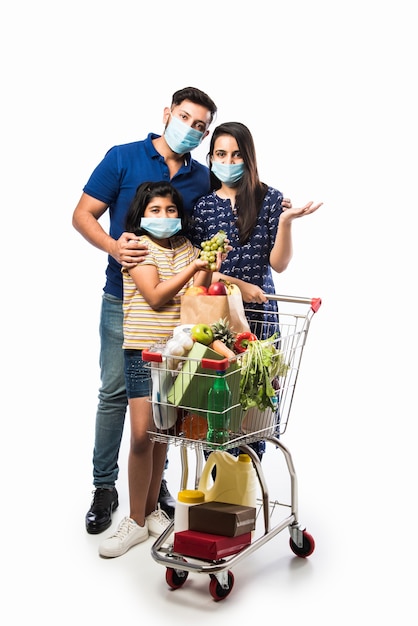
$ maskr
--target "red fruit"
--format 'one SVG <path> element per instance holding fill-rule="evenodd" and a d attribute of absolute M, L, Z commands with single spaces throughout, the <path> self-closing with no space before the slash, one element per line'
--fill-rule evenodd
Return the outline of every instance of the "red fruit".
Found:
<path fill-rule="evenodd" d="M 207 294 L 210 295 L 227 295 L 228 293 L 227 289 L 224 283 L 222 282 L 214 282 L 208 287 Z"/>

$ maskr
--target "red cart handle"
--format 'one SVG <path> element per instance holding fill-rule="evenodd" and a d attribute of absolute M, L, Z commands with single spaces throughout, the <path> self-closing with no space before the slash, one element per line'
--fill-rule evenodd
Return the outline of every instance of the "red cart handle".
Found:
<path fill-rule="evenodd" d="M 288 296 L 273 294 L 263 294 L 270 300 L 293 303 L 310 305 L 312 311 L 315 313 L 318 311 L 322 303 L 321 298 L 316 298 L 298 297 Z"/>
<path fill-rule="evenodd" d="M 163 360 L 162 353 L 160 352 L 155 352 L 151 350 L 143 350 L 142 353 L 142 358 L 144 361 L 157 362 L 161 363 Z"/>
<path fill-rule="evenodd" d="M 312 298 L 311 303 L 311 307 L 312 311 L 316 313 L 319 309 L 322 303 L 322 302 L 321 298 Z"/>

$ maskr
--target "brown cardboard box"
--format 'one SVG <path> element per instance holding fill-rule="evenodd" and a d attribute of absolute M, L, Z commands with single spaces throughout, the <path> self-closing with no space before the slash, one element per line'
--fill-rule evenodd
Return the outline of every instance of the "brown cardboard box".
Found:
<path fill-rule="evenodd" d="M 183 555 L 197 558 L 205 560 L 217 560 L 239 552 L 251 543 L 251 533 L 247 533 L 236 537 L 227 537 L 219 535 L 207 533 L 202 533 L 190 530 L 174 533 L 174 551 Z"/>
<path fill-rule="evenodd" d="M 212 501 L 196 505 L 189 508 L 189 529 L 196 531 L 209 533 L 232 537 L 242 535 L 255 529 L 256 517 L 256 509 L 253 507 Z"/>

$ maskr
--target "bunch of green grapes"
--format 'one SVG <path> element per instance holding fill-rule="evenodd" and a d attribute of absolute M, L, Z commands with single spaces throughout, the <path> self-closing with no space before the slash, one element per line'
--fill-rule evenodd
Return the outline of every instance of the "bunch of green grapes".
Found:
<path fill-rule="evenodd" d="M 210 239 L 201 243 L 201 247 L 202 249 L 199 255 L 199 258 L 206 261 L 208 265 L 208 269 L 213 271 L 216 270 L 216 257 L 218 251 L 225 252 L 226 250 L 226 243 L 225 245 L 226 234 L 222 229 Z"/>

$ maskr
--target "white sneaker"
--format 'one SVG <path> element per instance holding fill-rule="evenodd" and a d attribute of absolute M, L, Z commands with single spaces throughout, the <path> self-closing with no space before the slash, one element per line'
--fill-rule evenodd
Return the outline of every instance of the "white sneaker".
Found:
<path fill-rule="evenodd" d="M 155 537 L 159 537 L 171 523 L 172 521 L 165 512 L 161 509 L 158 503 L 158 508 L 145 518 L 146 523 L 148 527 L 149 534 Z"/>
<path fill-rule="evenodd" d="M 117 557 L 124 554 L 132 547 L 148 539 L 149 535 L 147 524 L 142 527 L 137 524 L 134 520 L 128 517 L 124 517 L 120 523 L 115 533 L 100 544 L 99 549 L 99 555 L 106 557 Z"/>

